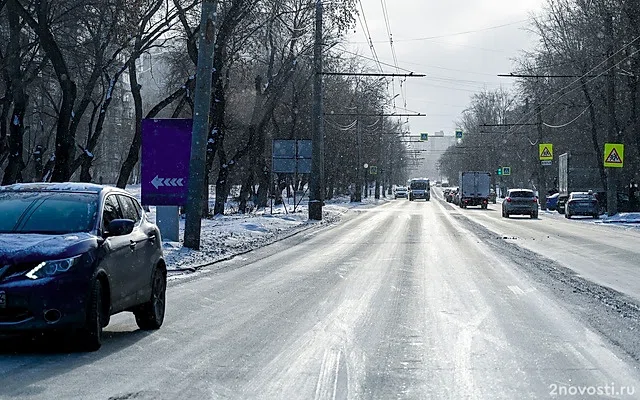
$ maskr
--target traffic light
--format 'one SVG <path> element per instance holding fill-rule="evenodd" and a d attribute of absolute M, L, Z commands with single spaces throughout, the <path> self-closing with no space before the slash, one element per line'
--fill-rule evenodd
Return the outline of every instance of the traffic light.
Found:
<path fill-rule="evenodd" d="M 500 168 L 497 168 L 496 173 L 496 175 L 501 176 L 502 176 L 503 172 L 502 167 L 498 167 Z"/>

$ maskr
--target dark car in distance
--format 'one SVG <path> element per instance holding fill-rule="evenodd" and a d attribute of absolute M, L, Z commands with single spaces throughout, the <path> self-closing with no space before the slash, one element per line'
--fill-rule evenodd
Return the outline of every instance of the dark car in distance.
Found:
<path fill-rule="evenodd" d="M 572 192 L 570 195 L 565 207 L 565 217 L 569 219 L 573 216 L 589 216 L 593 218 L 599 218 L 600 207 L 595 195 L 593 193 L 585 192 Z"/>
<path fill-rule="evenodd" d="M 95 351 L 102 345 L 102 329 L 108 325 L 111 315 L 124 311 L 134 312 L 137 325 L 144 330 L 158 329 L 164 321 L 166 285 L 166 267 L 162 253 L 160 233 L 156 225 L 149 221 L 137 200 L 126 191 L 101 185 L 70 183 L 51 184 L 35 183 L 0 187 L 0 333 L 31 333 L 41 331 L 71 332 L 83 350 Z"/>
<path fill-rule="evenodd" d="M 546 209 L 551 211 L 555 211 L 557 209 L 558 199 L 560 195 L 559 193 L 554 193 L 546 198 Z"/>

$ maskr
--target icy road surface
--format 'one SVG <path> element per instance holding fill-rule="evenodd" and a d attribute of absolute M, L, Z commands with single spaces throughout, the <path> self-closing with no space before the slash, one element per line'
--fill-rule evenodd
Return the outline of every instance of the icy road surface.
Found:
<path fill-rule="evenodd" d="M 595 257 L 600 265 L 629 264 L 638 255 L 638 236 L 629 234 L 635 245 L 617 245 L 605 237 L 569 229 L 560 237 L 565 246 L 544 245 L 545 259 L 535 246 L 517 247 L 518 240 L 506 240 L 475 221 L 485 222 L 506 235 L 523 236 L 529 231 L 545 235 L 546 220 L 502 222 L 492 216 L 467 218 L 464 214 L 475 211 L 454 209 L 434 198 L 431 202 L 393 201 L 382 206 L 357 212 L 337 226 L 310 230 L 175 282 L 169 287 L 165 325 L 155 333 L 138 332 L 132 315 L 124 314 L 112 318 L 102 349 L 95 353 L 65 353 L 41 343 L 0 342 L 0 397 L 15 399 L 81 398 L 86 399 L 431 399 L 639 398 L 640 390 L 639 307 L 628 297 L 576 276 L 559 262 L 573 259 L 557 253 L 580 249 L 583 259 Z M 562 393 L 595 393 L 599 390 L 612 395 L 565 397 Z M 606 281 L 606 269 L 600 269 L 599 279 Z"/>

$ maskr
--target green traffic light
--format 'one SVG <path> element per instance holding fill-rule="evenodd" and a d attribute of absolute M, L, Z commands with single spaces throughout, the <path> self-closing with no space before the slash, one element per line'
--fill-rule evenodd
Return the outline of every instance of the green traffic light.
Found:
<path fill-rule="evenodd" d="M 498 168 L 497 171 L 497 175 L 501 176 L 503 172 L 502 168 Z"/>

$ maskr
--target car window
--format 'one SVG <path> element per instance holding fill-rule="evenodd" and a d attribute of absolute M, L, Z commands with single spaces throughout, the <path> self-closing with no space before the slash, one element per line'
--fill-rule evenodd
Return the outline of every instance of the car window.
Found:
<path fill-rule="evenodd" d="M 138 201 L 134 199 L 132 199 L 133 202 L 139 217 L 142 219 L 142 216 L 145 215 L 143 209 Z"/>
<path fill-rule="evenodd" d="M 132 220 L 136 222 L 140 221 L 140 217 L 135 207 L 133 199 L 127 196 L 123 195 L 117 195 L 119 200 L 122 208 L 122 212 L 123 218 Z"/>
<path fill-rule="evenodd" d="M 97 195 L 84 193 L 20 192 L 10 192 L 0 195 L 0 233 L 26 233 L 59 234 L 78 232 L 89 232 L 94 228 L 97 211 Z"/>
<path fill-rule="evenodd" d="M 120 205 L 117 200 L 115 195 L 109 195 L 105 200 L 103 211 L 103 229 L 106 229 L 110 222 L 116 219 L 122 219 L 123 217 L 122 211 Z"/>
<path fill-rule="evenodd" d="M 523 198 L 534 197 L 534 195 L 532 191 L 524 191 L 520 190 L 522 191 L 511 191 L 509 195 L 510 197 L 517 198 Z"/>

